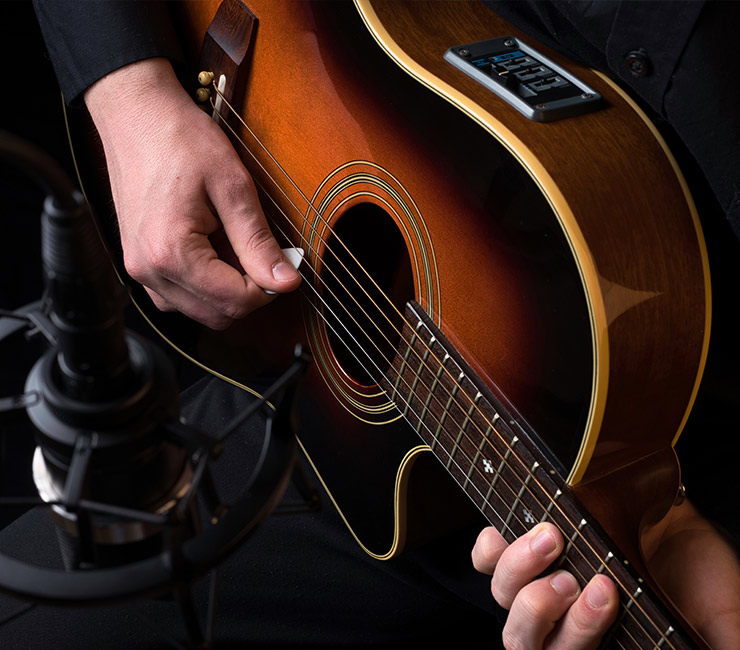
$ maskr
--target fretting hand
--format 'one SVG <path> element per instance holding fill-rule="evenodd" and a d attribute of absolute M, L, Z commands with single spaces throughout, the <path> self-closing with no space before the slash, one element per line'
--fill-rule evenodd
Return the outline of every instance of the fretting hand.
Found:
<path fill-rule="evenodd" d="M 494 528 L 486 528 L 480 533 L 472 552 L 473 564 L 478 571 L 492 575 L 491 590 L 496 601 L 509 612 L 503 634 L 505 647 L 510 650 L 520 649 L 575 650 L 597 648 L 601 638 L 616 617 L 619 605 L 616 585 L 604 575 L 596 575 L 581 592 L 574 578 L 565 571 L 543 574 L 560 555 L 564 546 L 562 534 L 551 524 L 542 522 L 509 546 Z M 688 500 L 681 505 L 673 507 L 664 519 L 645 533 L 645 543 L 651 554 L 645 558 L 653 578 L 713 650 L 737 650 L 740 646 L 740 564 L 737 550 Z"/>
<path fill-rule="evenodd" d="M 491 590 L 496 602 L 509 611 L 503 634 L 506 649 L 588 650 L 597 648 L 601 638 L 615 619 L 618 609 L 618 595 L 614 582 L 602 575 L 596 575 L 582 592 L 573 575 L 561 569 L 538 578 L 557 558 L 563 550 L 563 537 L 554 525 L 544 523 L 538 525 L 509 546 L 494 528 L 485 528 L 479 536 L 472 553 L 473 563 L 478 571 L 492 575 Z"/>

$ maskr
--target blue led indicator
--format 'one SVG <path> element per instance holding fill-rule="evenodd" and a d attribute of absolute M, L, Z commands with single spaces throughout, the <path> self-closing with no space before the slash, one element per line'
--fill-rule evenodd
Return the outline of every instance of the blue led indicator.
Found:
<path fill-rule="evenodd" d="M 490 60 L 495 63 L 516 58 L 519 58 L 525 56 L 523 52 L 519 51 L 515 51 L 509 53 L 501 54 L 493 57 L 492 56 Z"/>

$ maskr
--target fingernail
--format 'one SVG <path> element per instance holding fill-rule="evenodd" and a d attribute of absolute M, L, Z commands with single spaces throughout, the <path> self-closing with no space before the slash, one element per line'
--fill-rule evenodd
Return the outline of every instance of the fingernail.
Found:
<path fill-rule="evenodd" d="M 589 604 L 595 609 L 599 609 L 605 606 L 609 603 L 609 599 L 608 595 L 598 582 L 592 581 L 587 587 L 585 591 L 586 598 Z"/>
<path fill-rule="evenodd" d="M 272 270 L 273 276 L 276 280 L 283 282 L 287 282 L 295 279 L 297 273 L 294 267 L 287 261 L 282 261 L 273 266 Z"/>
<path fill-rule="evenodd" d="M 532 550 L 541 555 L 547 555 L 553 552 L 556 548 L 556 539 L 546 530 L 541 530 L 532 541 L 530 547 L 531 545 Z"/>
<path fill-rule="evenodd" d="M 553 588 L 558 594 L 566 596 L 572 596 L 578 594 L 579 590 L 579 585 L 573 576 L 569 572 L 561 571 L 552 575 L 550 579 L 550 583 Z"/>
<path fill-rule="evenodd" d="M 276 264 L 272 269 L 273 277 L 277 280 L 282 282 L 295 280 L 297 270 L 301 263 L 305 254 L 303 249 L 298 247 L 290 247 L 288 248 L 283 248 L 284 259 Z"/>

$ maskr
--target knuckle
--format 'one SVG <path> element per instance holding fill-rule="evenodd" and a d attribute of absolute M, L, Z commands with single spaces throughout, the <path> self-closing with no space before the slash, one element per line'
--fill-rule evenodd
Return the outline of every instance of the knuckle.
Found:
<path fill-rule="evenodd" d="M 147 259 L 149 267 L 154 273 L 167 277 L 171 276 L 174 265 L 173 260 L 173 248 L 161 241 L 155 241 L 148 246 L 147 253 Z"/>
<path fill-rule="evenodd" d="M 173 249 L 158 241 L 150 244 L 143 250 L 129 251 L 124 255 L 124 265 L 128 274 L 134 279 L 142 283 L 149 281 L 158 276 L 171 277 L 174 268 L 173 257 Z"/>
<path fill-rule="evenodd" d="M 128 274 L 136 281 L 142 284 L 146 284 L 150 276 L 150 271 L 148 265 L 144 263 L 141 257 L 137 256 L 126 255 L 124 259 L 124 266 Z"/>
<path fill-rule="evenodd" d="M 225 195 L 234 198 L 234 197 L 243 198 L 251 193 L 252 185 L 251 178 L 245 169 L 241 165 L 237 165 L 226 174 L 220 177 L 219 181 Z"/>
<path fill-rule="evenodd" d="M 248 305 L 240 304 L 228 304 L 223 307 L 222 311 L 225 317 L 230 321 L 243 319 L 253 310 Z"/>
<path fill-rule="evenodd" d="M 242 287 L 237 287 L 226 282 L 210 284 L 210 289 L 203 299 L 221 316 L 231 321 L 241 319 L 245 317 L 255 309 L 253 302 Z"/>
<path fill-rule="evenodd" d="M 541 595 L 533 583 L 524 587 L 517 596 L 515 604 L 517 608 L 519 616 L 525 621 L 532 622 L 543 620 L 549 618 L 551 614 L 549 604 Z"/>
<path fill-rule="evenodd" d="M 150 289 L 146 289 L 147 293 L 155 306 L 161 311 L 165 312 L 169 312 L 174 311 L 174 307 L 166 300 L 157 293 Z"/>
<path fill-rule="evenodd" d="M 271 230 L 265 225 L 260 225 L 251 232 L 246 242 L 246 250 L 251 253 L 257 253 L 271 248 L 276 245 Z"/>
<path fill-rule="evenodd" d="M 492 578 L 491 583 L 491 587 L 490 591 L 493 598 L 500 606 L 508 609 L 510 607 L 511 603 L 504 595 L 501 589 L 496 580 Z"/>
<path fill-rule="evenodd" d="M 175 307 L 168 302 L 164 300 L 154 300 L 155 305 L 160 311 L 165 312 L 171 313 L 177 311 Z"/>
<path fill-rule="evenodd" d="M 512 557 L 504 552 L 496 565 L 494 575 L 494 581 L 498 584 L 501 589 L 521 583 L 523 579 L 522 574 L 522 570 L 519 563 L 512 561 Z"/>
<path fill-rule="evenodd" d="M 479 534 L 471 553 L 473 564 L 477 571 L 492 574 L 497 562 L 505 547 L 505 541 L 494 528 L 489 527 L 482 530 Z"/>

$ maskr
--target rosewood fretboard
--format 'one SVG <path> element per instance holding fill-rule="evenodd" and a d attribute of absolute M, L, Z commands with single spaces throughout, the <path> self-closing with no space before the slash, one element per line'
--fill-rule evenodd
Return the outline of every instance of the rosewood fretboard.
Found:
<path fill-rule="evenodd" d="M 610 648 L 692 648 L 696 647 L 671 619 L 666 610 L 626 560 L 622 558 L 595 521 L 583 510 L 566 484 L 562 467 L 504 397 L 483 384 L 418 304 L 410 301 L 406 308 L 400 349 L 381 384 L 408 421 L 490 522 L 510 543 L 539 522 L 549 521 L 557 525 L 568 541 L 558 564 L 573 573 L 583 587 L 596 573 L 606 574 L 616 582 L 620 591 L 621 613 L 604 646 Z"/>

